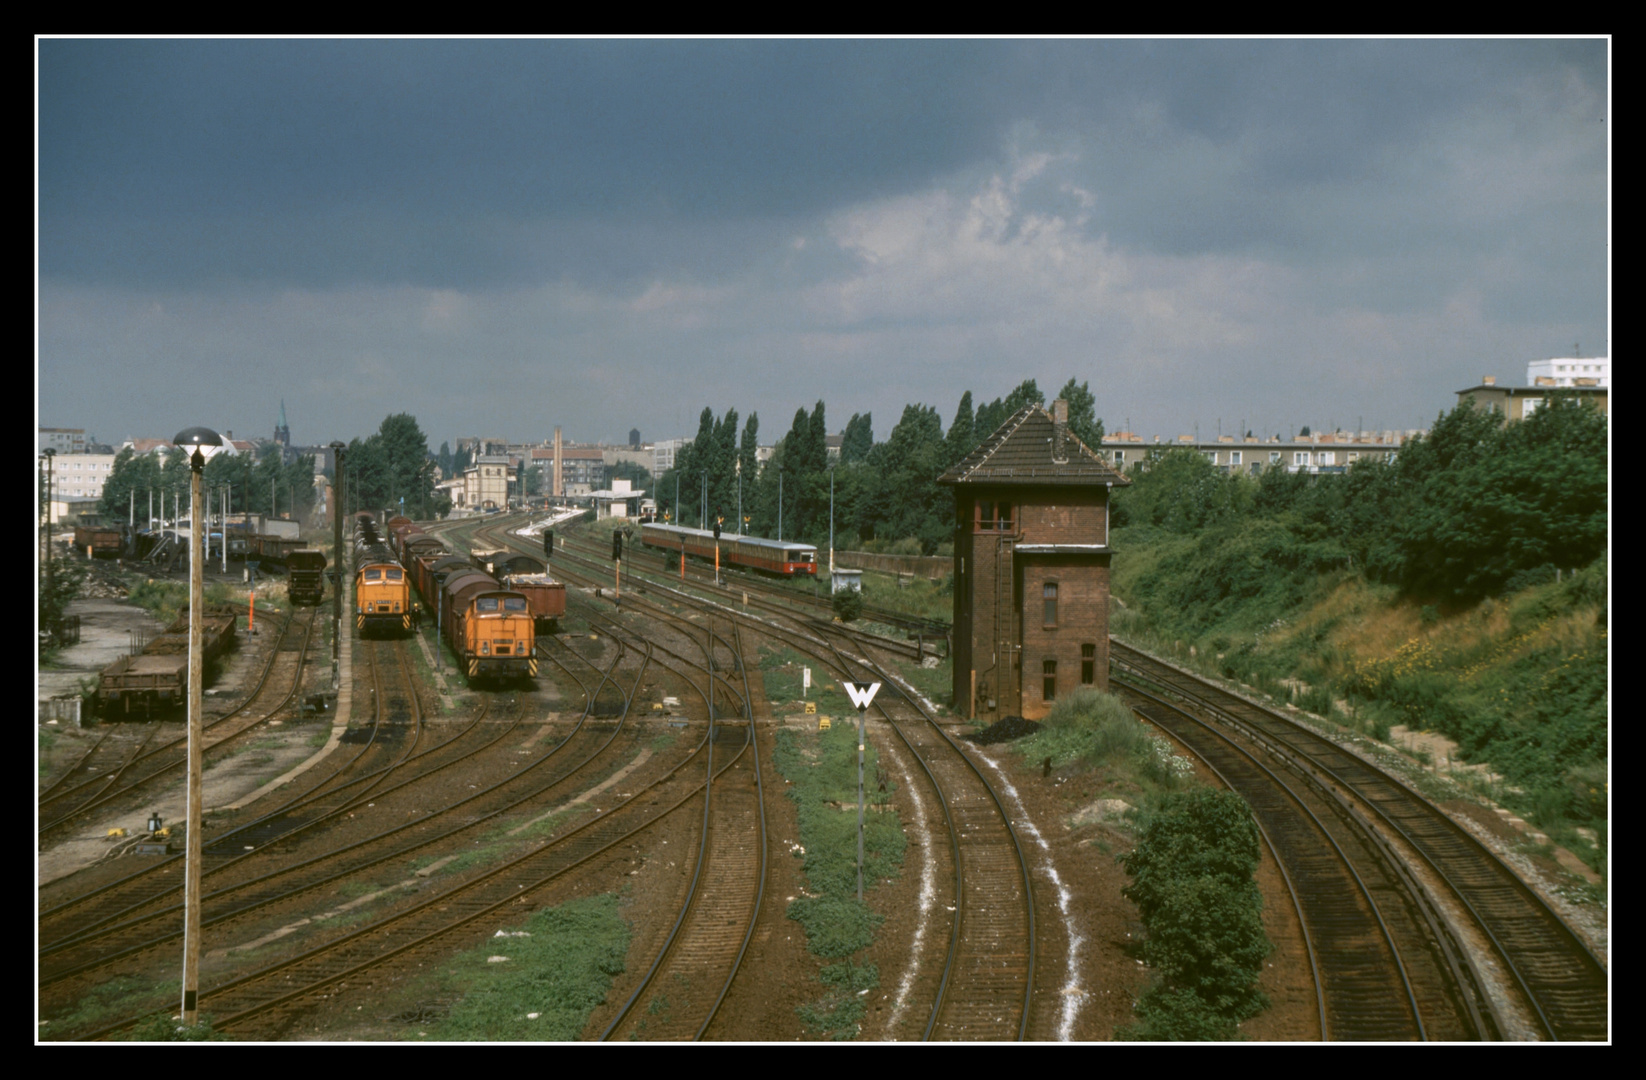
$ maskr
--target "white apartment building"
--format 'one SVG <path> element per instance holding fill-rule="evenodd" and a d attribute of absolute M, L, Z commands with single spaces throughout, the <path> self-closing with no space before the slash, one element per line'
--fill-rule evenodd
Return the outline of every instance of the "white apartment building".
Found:
<path fill-rule="evenodd" d="M 1546 386 L 1569 387 L 1583 386 L 1609 388 L 1610 376 L 1610 357 L 1573 358 L 1556 358 L 1528 362 L 1527 383 L 1528 387 Z"/>
<path fill-rule="evenodd" d="M 58 498 L 101 497 L 104 485 L 110 476 L 115 458 L 113 454 L 82 454 L 56 454 L 52 463 L 53 495 Z M 46 465 L 41 461 L 40 467 L 43 473 Z"/>

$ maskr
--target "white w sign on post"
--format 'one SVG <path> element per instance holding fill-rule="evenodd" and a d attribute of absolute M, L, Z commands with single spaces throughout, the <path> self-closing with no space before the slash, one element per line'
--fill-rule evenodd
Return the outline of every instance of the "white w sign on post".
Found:
<path fill-rule="evenodd" d="M 867 684 L 847 682 L 843 684 L 853 705 L 861 712 L 865 711 L 872 702 L 881 685 L 879 682 Z"/>

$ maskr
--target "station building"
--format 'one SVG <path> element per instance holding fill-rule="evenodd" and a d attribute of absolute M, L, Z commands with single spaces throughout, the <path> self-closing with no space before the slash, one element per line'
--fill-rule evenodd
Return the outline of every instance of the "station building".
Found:
<path fill-rule="evenodd" d="M 1034 720 L 1046 716 L 1057 698 L 1083 686 L 1103 690 L 1108 687 L 1109 501 L 1113 488 L 1130 484 L 1098 451 L 1086 446 L 1068 430 L 1066 401 L 1057 400 L 1049 411 L 1030 405 L 1014 415 L 938 481 L 955 487 L 954 700 L 958 713 L 991 721 L 1011 714 Z"/>

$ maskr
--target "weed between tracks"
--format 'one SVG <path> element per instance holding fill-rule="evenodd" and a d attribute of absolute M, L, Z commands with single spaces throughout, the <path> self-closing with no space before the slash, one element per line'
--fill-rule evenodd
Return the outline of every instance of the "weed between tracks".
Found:
<path fill-rule="evenodd" d="M 883 918 L 856 899 L 857 787 L 856 727 L 846 721 L 828 731 L 801 733 L 779 728 L 773 761 L 789 783 L 788 796 L 796 803 L 800 837 L 794 855 L 803 858 L 810 893 L 791 902 L 787 914 L 805 927 L 809 951 L 822 959 L 839 961 L 823 967 L 819 977 L 827 989 L 821 998 L 796 1010 L 810 1030 L 837 1040 L 851 1039 L 860 1032 L 867 992 L 879 985 L 876 965 L 854 963 L 852 957 L 872 945 L 874 931 Z M 866 891 L 899 874 L 907 841 L 899 817 L 889 806 L 892 784 L 879 791 L 877 755 L 871 746 L 865 755 L 866 802 L 877 811 L 866 815 L 864 827 L 864 879 Z"/>
<path fill-rule="evenodd" d="M 137 975 L 120 975 L 111 978 L 90 989 L 76 1002 L 73 1011 L 49 1017 L 37 1030 L 39 1039 L 48 1040 L 74 1037 L 75 1032 L 97 1027 L 130 1015 L 176 1008 L 180 1002 L 181 980 L 177 979 L 158 981 Z"/>
<path fill-rule="evenodd" d="M 614 977 L 624 971 L 631 935 L 615 894 L 603 894 L 540 910 L 523 923 L 501 929 L 500 936 L 455 957 L 439 976 L 445 990 L 462 994 L 446 1017 L 405 1036 L 413 1040 L 480 1041 L 564 1041 L 577 1039 L 594 1008 L 605 1001 Z"/>

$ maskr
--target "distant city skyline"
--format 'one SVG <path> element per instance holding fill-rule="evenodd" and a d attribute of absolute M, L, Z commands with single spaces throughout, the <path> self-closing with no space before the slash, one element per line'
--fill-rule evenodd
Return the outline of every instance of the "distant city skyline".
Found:
<path fill-rule="evenodd" d="M 694 435 L 700 410 L 758 412 L 767 444 L 822 398 L 831 432 L 869 411 L 883 440 L 907 403 L 933 406 L 947 425 L 964 390 L 988 401 L 1031 377 L 1050 398 L 1070 377 L 1090 383 L 1106 427 L 1165 437 L 1243 426 L 1264 435 L 1332 425 L 1401 430 L 1426 427 L 1485 373 L 1514 381 L 1530 360 L 1610 353 L 1610 42 L 1607 38 L 1444 40 L 207 40 L 37 38 L 37 406 L 40 425 L 82 427 L 108 444 L 206 422 L 265 438 L 285 398 L 295 445 L 366 436 L 391 412 L 415 414 L 433 447 L 469 434 L 624 443 L 632 426 L 650 440 Z"/>

